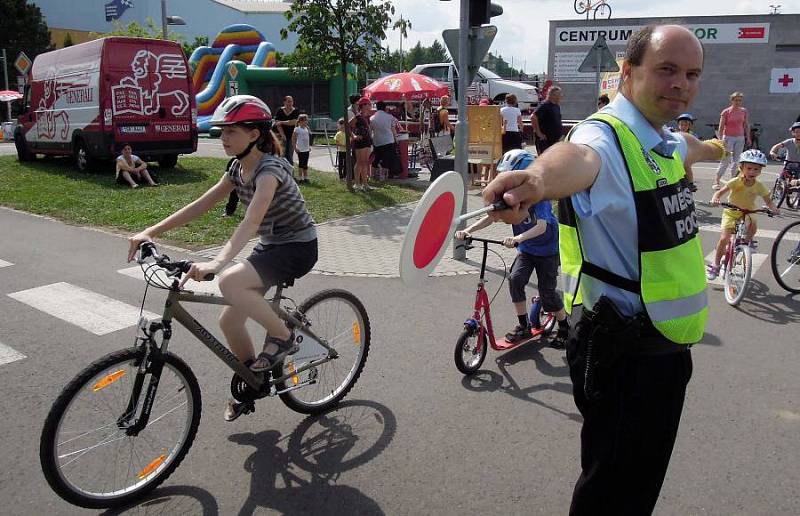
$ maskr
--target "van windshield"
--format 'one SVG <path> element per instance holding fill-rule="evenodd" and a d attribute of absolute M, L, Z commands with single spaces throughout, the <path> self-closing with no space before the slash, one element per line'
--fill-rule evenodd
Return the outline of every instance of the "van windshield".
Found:
<path fill-rule="evenodd" d="M 494 73 L 483 67 L 480 67 L 478 72 L 483 78 L 488 79 L 501 79 L 499 78 L 501 77 Z"/>

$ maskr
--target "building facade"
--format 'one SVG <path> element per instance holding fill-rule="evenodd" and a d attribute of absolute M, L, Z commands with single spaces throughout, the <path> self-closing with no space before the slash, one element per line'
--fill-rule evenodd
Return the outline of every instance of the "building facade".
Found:
<path fill-rule="evenodd" d="M 615 90 L 618 84 L 618 74 L 602 75 L 599 86 L 595 72 L 581 73 L 578 69 L 600 34 L 605 38 L 612 55 L 620 62 L 630 34 L 651 23 L 683 25 L 693 30 L 704 46 L 705 60 L 700 90 L 690 110 L 696 118 L 695 130 L 703 139 L 713 136 L 721 111 L 730 104 L 729 95 L 736 90 L 744 93 L 744 105 L 749 111 L 751 124 L 760 124 L 759 147 L 766 151 L 771 145 L 790 136 L 788 129 L 800 114 L 800 14 L 779 14 L 773 15 L 712 16 L 663 18 L 636 18 L 601 20 L 559 20 L 550 22 L 548 66 L 548 74 L 564 91 L 562 114 L 565 119 L 581 120 L 596 110 L 597 97 L 601 87 L 605 87 L 604 91 Z"/>
<path fill-rule="evenodd" d="M 290 8 L 291 3 L 271 0 L 166 0 L 166 14 L 170 16 L 180 16 L 187 24 L 167 27 L 169 32 L 182 34 L 189 43 L 197 37 L 207 36 L 211 42 L 219 32 L 227 26 L 240 23 L 252 25 L 266 36 L 279 52 L 291 52 L 297 43 L 296 35 L 290 33 L 287 40 L 281 40 L 280 30 L 289 24 L 283 14 Z M 113 30 L 113 21 L 117 20 L 125 26 L 134 20 L 143 26 L 150 17 L 157 27 L 161 28 L 161 0 L 82 0 L 78 1 L 50 0 L 32 0 L 40 8 L 51 31 L 52 42 L 60 48 L 68 32 L 74 44 L 90 40 L 90 33 L 101 33 Z"/>

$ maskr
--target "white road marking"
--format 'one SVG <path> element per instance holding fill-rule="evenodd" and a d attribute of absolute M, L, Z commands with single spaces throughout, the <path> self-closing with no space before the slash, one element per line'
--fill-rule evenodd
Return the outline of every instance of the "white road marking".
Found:
<path fill-rule="evenodd" d="M 190 279 L 185 286 L 186 289 L 196 292 L 214 294 L 221 296 L 218 284 L 218 275 L 213 281 L 196 282 Z M 117 272 L 123 275 L 131 277 L 140 280 L 144 279 L 141 268 L 139 266 L 135 266 L 118 270 Z M 158 272 L 163 276 L 164 272 Z M 171 279 L 167 281 L 171 284 Z"/>
<path fill-rule="evenodd" d="M 5 261 L 1 259 L 0 260 L 0 268 L 6 267 L 14 265 L 13 263 Z"/>
<path fill-rule="evenodd" d="M 774 240 L 781 231 L 774 230 L 758 229 L 756 235 L 757 238 L 769 239 Z M 701 231 L 721 233 L 721 227 L 718 225 L 701 225 L 697 228 Z M 800 241 L 800 233 L 792 232 L 783 237 L 788 241 Z"/>
<path fill-rule="evenodd" d="M 26 358 L 24 355 L 9 347 L 0 342 L 0 365 L 4 365 L 16 361 L 21 360 Z"/>
<path fill-rule="evenodd" d="M 103 335 L 137 324 L 140 312 L 139 308 L 92 291 L 63 282 L 60 282 L 31 289 L 8 294 L 12 298 L 51 315 L 82 328 L 97 335 Z M 144 315 L 149 318 L 157 318 L 155 314 L 145 311 Z"/>
<path fill-rule="evenodd" d="M 759 269 L 767 259 L 768 255 L 760 253 L 752 253 L 753 263 L 753 269 L 751 273 L 751 278 L 755 277 Z M 724 282 L 722 278 L 722 273 L 715 280 L 708 280 L 708 284 L 722 286 L 724 286 Z M 705 257 L 706 263 L 710 264 L 714 261 L 716 250 L 712 251 Z"/>

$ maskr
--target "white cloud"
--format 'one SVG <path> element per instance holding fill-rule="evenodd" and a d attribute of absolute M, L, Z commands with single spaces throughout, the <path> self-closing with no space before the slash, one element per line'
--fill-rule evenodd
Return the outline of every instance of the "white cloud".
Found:
<path fill-rule="evenodd" d="M 501 55 L 510 63 L 513 57 L 515 67 L 525 66 L 525 71 L 532 73 L 546 71 L 549 33 L 549 20 L 583 19 L 585 15 L 575 14 L 571 0 L 494 0 L 504 8 L 504 14 L 491 20 L 500 29 L 491 49 L 492 53 Z M 673 0 L 655 4 L 638 0 L 608 0 L 613 10 L 613 18 L 623 18 L 750 14 L 764 14 L 769 12 L 769 1 L 759 6 L 748 0 L 708 0 L 701 2 L 694 0 Z M 460 0 L 441 1 L 433 0 L 393 0 L 397 19 L 401 14 L 413 24 L 403 45 L 404 51 L 419 42 L 428 46 L 436 39 L 441 40 L 441 32 L 446 28 L 458 28 Z M 800 13 L 800 0 L 782 0 L 782 13 Z M 387 34 L 387 46 L 392 49 L 399 48 L 400 36 L 395 30 Z"/>

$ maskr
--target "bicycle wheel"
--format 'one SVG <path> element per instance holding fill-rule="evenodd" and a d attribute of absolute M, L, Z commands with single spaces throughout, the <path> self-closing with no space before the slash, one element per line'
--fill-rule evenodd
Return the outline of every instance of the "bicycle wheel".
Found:
<path fill-rule="evenodd" d="M 780 176 L 776 178 L 776 179 L 771 192 L 771 197 L 776 207 L 780 207 L 786 196 L 786 189 L 785 180 Z"/>
<path fill-rule="evenodd" d="M 603 3 L 601 3 L 594 9 L 593 14 L 593 19 L 610 19 L 612 10 L 610 5 Z"/>
<path fill-rule="evenodd" d="M 486 332 L 480 328 L 474 332 L 465 329 L 458 338 L 454 352 L 454 359 L 457 369 L 462 373 L 466 375 L 470 375 L 476 372 L 481 366 L 487 354 Z"/>
<path fill-rule="evenodd" d="M 794 187 L 790 187 L 787 191 L 785 196 L 786 206 L 793 210 L 797 210 L 800 206 L 800 189 Z"/>
<path fill-rule="evenodd" d="M 311 368 L 294 375 L 287 381 L 278 383 L 278 389 L 281 390 L 309 382 L 301 387 L 280 394 L 281 400 L 291 409 L 304 414 L 314 414 L 324 411 L 338 403 L 352 388 L 360 376 L 367 358 L 370 344 L 370 322 L 366 311 L 360 300 L 350 292 L 337 289 L 332 289 L 319 292 L 303 302 L 297 309 L 309 320 L 311 330 L 336 350 L 338 357 L 325 363 Z M 302 348 L 296 354 L 288 357 L 283 366 L 284 375 L 304 366 Z"/>
<path fill-rule="evenodd" d="M 800 221 L 796 221 L 783 228 L 776 238 L 773 244 L 770 258 L 772 271 L 776 281 L 781 287 L 790 292 L 795 294 L 800 293 Z"/>
<path fill-rule="evenodd" d="M 44 475 L 54 491 L 68 502 L 87 508 L 108 508 L 127 504 L 160 485 L 178 466 L 190 448 L 197 430 L 201 413 L 200 389 L 193 373 L 181 359 L 169 353 L 162 354 L 164 362 L 147 427 L 134 434 L 129 434 L 123 426 L 128 414 L 135 416 L 141 412 L 152 374 L 146 373 L 141 394 L 132 412 L 128 408 L 144 350 L 133 348 L 112 353 L 96 361 L 81 372 L 68 384 L 55 401 L 46 418 L 40 441 L 40 460 Z"/>
<path fill-rule="evenodd" d="M 745 295 L 750 279 L 752 268 L 752 251 L 749 245 L 738 245 L 735 249 L 730 263 L 726 264 L 726 272 L 724 284 L 725 296 L 728 303 L 732 306 L 736 306 Z"/>
<path fill-rule="evenodd" d="M 577 14 L 581 14 L 585 13 L 588 8 L 588 4 L 586 0 L 574 0 L 574 9 Z"/>

